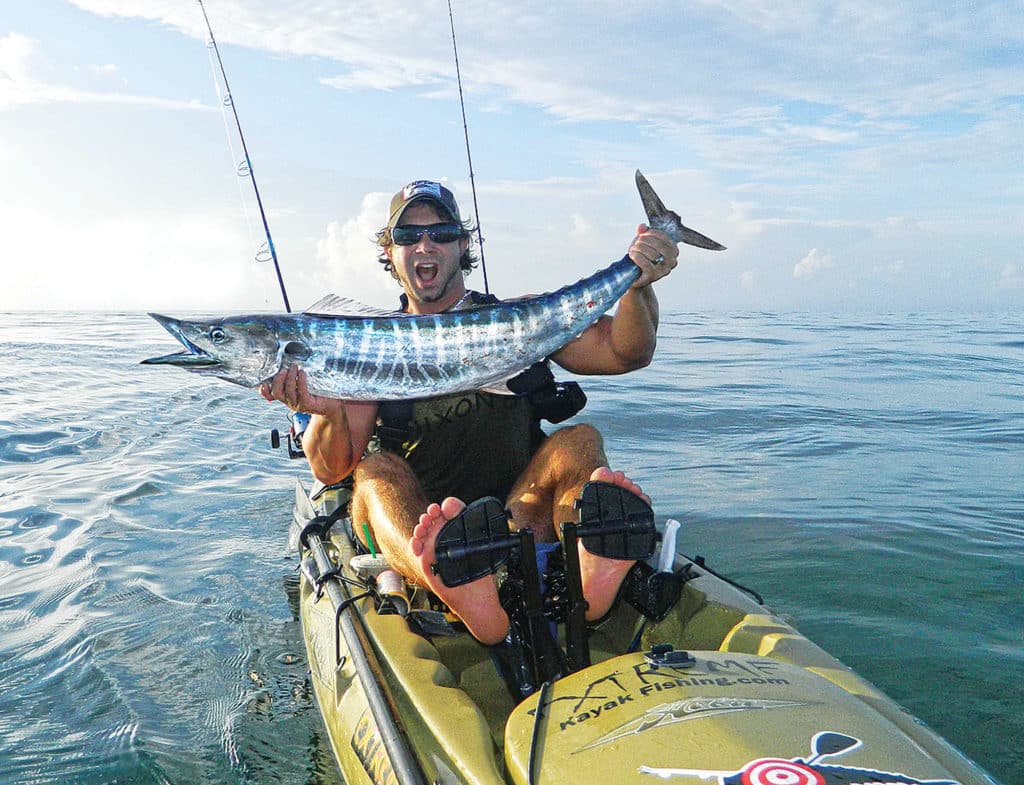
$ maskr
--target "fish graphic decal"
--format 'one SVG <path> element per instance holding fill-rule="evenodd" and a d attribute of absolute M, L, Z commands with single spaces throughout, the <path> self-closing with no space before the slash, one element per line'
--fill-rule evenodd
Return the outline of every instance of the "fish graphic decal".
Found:
<path fill-rule="evenodd" d="M 690 720 L 700 720 L 719 715 L 756 710 L 766 710 L 799 707 L 807 704 L 798 701 L 758 699 L 714 696 L 715 697 L 695 697 L 656 706 L 648 709 L 640 716 L 633 718 L 577 750 L 581 752 L 648 731 L 654 728 L 659 728 Z"/>
<path fill-rule="evenodd" d="M 821 763 L 824 759 L 843 755 L 864 746 L 860 739 L 841 733 L 827 731 L 816 734 L 812 740 L 812 754 L 805 759 L 760 758 L 750 761 L 738 771 L 723 771 L 640 766 L 638 772 L 666 779 L 677 777 L 687 777 L 705 780 L 717 780 L 718 785 L 961 785 L 957 780 L 918 779 L 907 774 Z"/>

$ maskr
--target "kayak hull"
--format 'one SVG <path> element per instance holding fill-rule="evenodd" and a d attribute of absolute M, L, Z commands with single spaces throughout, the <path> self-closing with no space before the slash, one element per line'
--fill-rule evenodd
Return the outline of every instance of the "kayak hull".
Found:
<path fill-rule="evenodd" d="M 990 785 L 996 780 L 884 694 L 745 593 L 680 555 L 673 568 L 688 575 L 678 601 L 661 621 L 653 622 L 623 601 L 588 634 L 592 664 L 555 681 L 516 705 L 492 664 L 490 651 L 463 632 L 452 637 L 416 635 L 402 615 L 378 613 L 373 596 L 350 600 L 340 613 L 355 616 L 362 646 L 372 655 L 373 678 L 383 687 L 393 715 L 423 774 L 422 782 L 479 785 L 561 785 L 586 776 L 613 784 L 670 782 L 728 785 L 841 785 L 845 783 L 908 783 Z M 310 580 L 302 581 L 300 607 L 314 689 L 339 766 L 348 785 L 398 782 L 346 643 L 337 630 L 339 613 Z M 356 554 L 346 534 L 337 530 L 328 536 L 328 550 L 347 578 L 356 578 L 348 566 Z M 688 653 L 676 661 L 662 659 L 663 651 Z M 426 597 L 411 594 L 411 607 L 425 607 Z M 328 494 L 319 501 L 329 507 L 344 501 Z"/>

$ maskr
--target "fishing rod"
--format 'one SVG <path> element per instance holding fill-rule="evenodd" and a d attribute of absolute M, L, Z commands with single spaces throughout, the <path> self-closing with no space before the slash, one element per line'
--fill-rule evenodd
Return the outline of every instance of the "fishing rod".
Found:
<path fill-rule="evenodd" d="M 474 176 L 465 107 L 456 39 L 452 6 L 451 0 L 448 0 L 448 6 L 454 57 L 466 148 L 473 201 L 473 206 L 477 224 L 477 236 L 480 249 L 480 257 L 481 269 L 484 279 L 485 293 L 490 294 L 484 255 L 484 249 Z"/>
<path fill-rule="evenodd" d="M 240 121 L 232 96 L 227 76 L 205 7 L 202 0 L 196 0 L 202 11 L 209 35 L 209 41 L 208 45 L 216 55 L 226 94 L 222 102 L 231 108 L 245 160 L 238 167 L 239 176 L 248 176 L 251 180 L 261 218 L 271 260 L 272 260 L 286 311 L 291 314 L 290 302 L 286 290 L 264 208 L 262 202 L 251 160 L 246 144 Z"/>

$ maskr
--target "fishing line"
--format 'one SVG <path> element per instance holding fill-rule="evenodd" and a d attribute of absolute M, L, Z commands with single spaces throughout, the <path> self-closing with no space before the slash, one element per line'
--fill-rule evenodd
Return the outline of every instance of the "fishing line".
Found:
<path fill-rule="evenodd" d="M 221 99 L 223 103 L 231 108 L 242 149 L 245 158 L 238 165 L 237 173 L 241 176 L 250 178 L 267 240 L 265 249 L 257 250 L 257 260 L 267 253 L 273 264 L 286 311 L 291 312 L 290 305 L 264 208 L 262 202 L 251 160 L 229 84 L 225 68 L 202 0 L 197 0 L 202 11 L 209 35 L 208 45 L 216 56 L 226 95 Z"/>
<path fill-rule="evenodd" d="M 477 237 L 480 250 L 480 262 L 484 280 L 485 293 L 490 294 L 484 255 L 484 249 L 474 176 L 470 147 L 468 128 L 457 48 L 456 38 L 451 0 L 448 0 L 448 6 L 451 30 L 451 34 L 462 118 L 473 201 L 473 207 L 477 225 Z"/>
<path fill-rule="evenodd" d="M 238 156 L 235 149 L 232 137 L 232 130 L 230 126 L 226 110 L 229 105 L 230 100 L 223 91 L 214 56 L 212 43 L 207 40 L 208 57 L 213 78 L 213 85 L 222 109 L 221 113 L 230 159 L 233 166 L 237 166 Z M 250 212 L 246 189 L 243 183 L 243 176 L 236 168 L 237 180 L 243 216 L 246 224 L 249 241 L 253 246 L 257 245 L 255 230 Z M 263 242 L 254 257 L 255 261 L 268 261 L 270 257 L 261 255 L 267 243 Z"/>

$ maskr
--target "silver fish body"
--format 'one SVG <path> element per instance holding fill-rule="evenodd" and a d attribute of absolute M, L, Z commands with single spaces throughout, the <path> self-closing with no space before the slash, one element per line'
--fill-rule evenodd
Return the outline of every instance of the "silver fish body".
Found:
<path fill-rule="evenodd" d="M 306 373 L 310 392 L 339 399 L 379 401 L 430 397 L 496 386 L 564 346 L 604 315 L 640 276 L 640 269 L 626 257 L 589 277 L 551 293 L 458 311 L 433 315 L 361 315 L 327 316 L 312 314 L 255 315 L 197 320 L 186 320 L 150 314 L 185 346 L 185 351 L 144 360 L 144 364 L 172 365 L 253 388 L 284 368 L 298 364 Z M 674 240 L 717 250 L 722 246 L 682 225 L 677 215 L 667 210 L 638 170 L 637 183 L 651 225 L 666 232 Z"/>
<path fill-rule="evenodd" d="M 304 369 L 311 393 L 349 400 L 394 400 L 435 396 L 493 386 L 553 353 L 591 326 L 616 303 L 639 275 L 639 269 L 626 258 L 587 278 L 549 294 L 443 314 L 407 316 L 322 316 L 307 314 L 255 315 L 202 320 L 186 320 L 150 314 L 185 346 L 187 351 L 142 361 L 147 364 L 169 364 L 250 387 L 256 386 L 289 365 L 298 364 Z"/>

